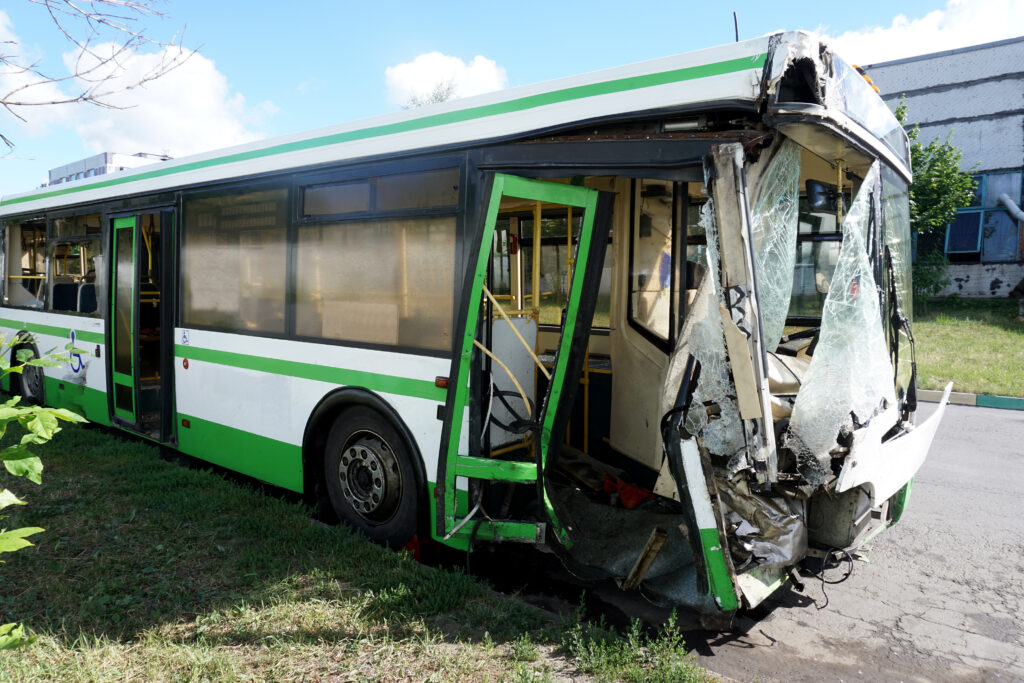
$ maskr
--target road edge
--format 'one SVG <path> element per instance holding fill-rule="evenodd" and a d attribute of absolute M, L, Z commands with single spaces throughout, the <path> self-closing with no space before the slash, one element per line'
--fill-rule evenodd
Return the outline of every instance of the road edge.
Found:
<path fill-rule="evenodd" d="M 961 392 L 951 392 L 948 403 L 953 404 L 994 408 L 1014 410 L 1024 410 L 1024 398 L 1012 397 Z M 920 401 L 931 402 L 938 402 L 942 396 L 943 391 L 918 389 L 917 396 Z"/>

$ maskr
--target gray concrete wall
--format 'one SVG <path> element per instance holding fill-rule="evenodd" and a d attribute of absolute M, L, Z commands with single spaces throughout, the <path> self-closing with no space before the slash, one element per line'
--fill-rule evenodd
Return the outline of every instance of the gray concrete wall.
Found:
<path fill-rule="evenodd" d="M 1001 264 L 950 264 L 946 272 L 952 282 L 940 292 L 940 297 L 954 294 L 967 298 L 1006 298 L 1010 292 L 1024 277 L 1024 263 L 1003 263 Z"/>
<path fill-rule="evenodd" d="M 894 108 L 905 94 L 909 121 L 920 125 L 919 139 L 923 144 L 952 133 L 952 141 L 963 150 L 963 170 L 980 171 L 1021 168 L 1024 163 L 1024 37 L 1015 39 L 866 66 L 865 70 L 879 88 L 884 99 Z"/>

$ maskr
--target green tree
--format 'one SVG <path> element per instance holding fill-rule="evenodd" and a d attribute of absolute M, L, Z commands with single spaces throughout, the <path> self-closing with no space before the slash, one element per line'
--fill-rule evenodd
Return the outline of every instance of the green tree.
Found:
<path fill-rule="evenodd" d="M 0 449 L 0 460 L 9 474 L 40 485 L 43 467 L 41 459 L 30 450 L 32 446 L 47 443 L 60 431 L 59 421 L 84 422 L 84 418 L 68 410 L 21 404 L 21 396 L 15 396 L 0 404 L 0 441 L 5 437 L 9 426 L 17 422 L 25 431 L 16 443 L 11 443 Z M 35 340 L 22 334 L 9 341 L 0 336 L 0 376 L 20 375 L 25 372 L 40 372 L 43 367 L 60 366 L 65 356 L 51 351 L 38 358 L 31 345 Z M 0 526 L 0 553 L 13 552 L 32 545 L 28 538 L 44 530 L 37 527 L 24 527 L 8 530 Z M 34 638 L 26 638 L 20 624 L 0 624 L 0 650 L 11 649 L 30 643 Z M 0 488 L 0 510 L 16 505 L 26 505 L 24 501 L 7 488 Z M 11 364 L 11 348 L 15 348 L 15 363 Z M 68 345 L 68 351 L 82 352 Z"/>
<path fill-rule="evenodd" d="M 911 230 L 919 235 L 938 233 L 953 221 L 959 208 L 969 205 L 974 193 L 976 182 L 970 174 L 961 170 L 962 152 L 951 140 L 951 132 L 943 138 L 937 138 L 926 144 L 919 143 L 919 126 L 915 125 L 907 130 L 910 146 L 913 181 L 909 188 Z M 945 274 L 948 263 L 941 250 L 934 246 L 930 249 L 919 248 L 913 274 L 915 295 L 924 300 L 937 294 L 949 281 Z M 906 127 L 908 106 L 902 99 L 895 112 L 900 123 Z"/>

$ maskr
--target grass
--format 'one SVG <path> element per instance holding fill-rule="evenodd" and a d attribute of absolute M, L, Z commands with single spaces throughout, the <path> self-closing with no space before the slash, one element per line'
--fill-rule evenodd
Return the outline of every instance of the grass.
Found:
<path fill-rule="evenodd" d="M 650 636 L 635 628 L 622 636 L 572 615 L 558 617 L 494 592 L 471 575 L 419 565 L 406 554 L 385 551 L 342 527 L 328 527 L 311 521 L 309 509 L 217 474 L 162 459 L 157 447 L 95 428 L 69 427 L 39 451 L 46 468 L 42 486 L 3 479 L 30 503 L 3 521 L 7 528 L 29 525 L 45 527 L 35 546 L 7 556 L 0 570 L 0 623 L 19 621 L 40 638 L 33 645 L 11 652 L 0 652 L 0 681 L 213 680 L 487 680 L 538 681 L 584 675 L 601 680 L 707 680 L 707 674 L 687 655 L 674 624 Z"/>
<path fill-rule="evenodd" d="M 919 387 L 926 389 L 942 389 L 948 381 L 954 381 L 954 391 L 1024 397 L 1024 322 L 1018 320 L 1018 302 L 1014 300 L 970 300 L 951 297 L 916 305 L 914 325 Z"/>

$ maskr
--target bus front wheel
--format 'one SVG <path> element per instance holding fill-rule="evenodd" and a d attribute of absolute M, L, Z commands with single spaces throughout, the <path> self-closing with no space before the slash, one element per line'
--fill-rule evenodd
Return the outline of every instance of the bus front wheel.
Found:
<path fill-rule="evenodd" d="M 394 548 L 404 547 L 416 535 L 419 488 L 408 450 L 399 434 L 387 419 L 371 408 L 355 407 L 344 411 L 335 420 L 327 439 L 324 464 L 326 486 L 332 506 L 340 519 L 363 533 L 374 542 Z"/>

